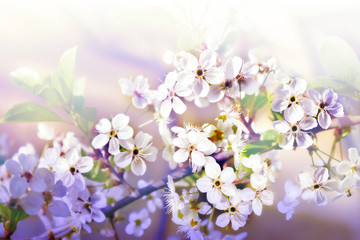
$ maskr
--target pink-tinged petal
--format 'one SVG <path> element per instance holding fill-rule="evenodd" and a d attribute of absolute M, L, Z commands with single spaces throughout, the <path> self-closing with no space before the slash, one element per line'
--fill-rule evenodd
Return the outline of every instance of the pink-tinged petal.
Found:
<path fill-rule="evenodd" d="M 302 108 L 303 108 L 305 114 L 312 116 L 316 116 L 318 112 L 318 106 L 310 99 L 306 98 L 302 98 L 301 100 L 300 98 L 300 103 Z"/>
<path fill-rule="evenodd" d="M 37 192 L 44 192 L 47 188 L 47 186 L 44 180 L 45 179 L 36 179 L 32 180 L 29 184 L 29 185 L 32 191 Z"/>
<path fill-rule="evenodd" d="M 198 151 L 193 151 L 191 154 L 191 160 L 193 165 L 202 166 L 204 166 L 206 162 L 206 160 L 204 154 Z"/>
<path fill-rule="evenodd" d="M 292 104 L 290 107 L 284 110 L 284 114 L 285 120 L 291 123 L 296 123 L 296 122 L 301 120 L 304 116 L 304 112 L 301 106 L 297 104 Z"/>
<path fill-rule="evenodd" d="M 195 58 L 192 54 L 188 53 L 186 53 L 180 60 L 180 64 L 183 69 L 187 71 L 195 71 L 199 64 L 197 58 Z"/>
<path fill-rule="evenodd" d="M 206 177 L 203 177 L 197 180 L 196 184 L 198 189 L 199 189 L 200 192 L 204 193 L 210 191 L 210 189 L 211 189 L 213 185 L 213 181 L 209 178 L 205 176 Z"/>
<path fill-rule="evenodd" d="M 294 142 L 295 141 L 294 137 L 292 133 L 285 133 L 279 136 L 279 146 L 283 148 L 284 149 L 289 150 L 293 148 Z"/>
<path fill-rule="evenodd" d="M 211 102 L 212 103 L 220 101 L 222 98 L 223 100 L 224 94 L 225 96 L 225 91 L 220 88 L 220 86 L 216 85 L 212 85 L 211 87 L 210 85 L 210 89 L 207 98 L 208 96 L 209 102 Z"/>
<path fill-rule="evenodd" d="M 178 150 L 174 153 L 173 158 L 176 163 L 181 163 L 187 161 L 189 157 L 189 151 L 188 151 L 184 149 L 180 149 Z"/>
<path fill-rule="evenodd" d="M 41 208 L 44 203 L 44 199 L 37 193 L 36 193 L 31 192 L 27 194 L 27 196 L 21 199 L 20 200 L 20 204 L 24 209 L 27 214 L 32 215 L 37 215 L 39 212 Z"/>
<path fill-rule="evenodd" d="M 134 108 L 140 109 L 144 109 L 147 105 L 147 99 L 141 96 L 133 96 L 132 99 L 132 104 L 136 107 Z"/>
<path fill-rule="evenodd" d="M 230 222 L 230 215 L 227 211 L 226 213 L 223 213 L 217 217 L 216 221 L 216 225 L 223 228 L 227 226 Z"/>
<path fill-rule="evenodd" d="M 129 166 L 130 162 L 131 164 L 132 158 L 132 154 L 128 152 L 120 152 L 119 154 L 114 157 L 114 161 L 117 166 L 121 168 L 125 168 L 125 167 Z"/>
<path fill-rule="evenodd" d="M 336 93 L 331 89 L 325 89 L 322 93 L 322 100 L 326 102 L 326 105 L 332 105 L 337 101 L 337 97 L 338 98 Z"/>
<path fill-rule="evenodd" d="M 317 104 L 319 104 L 320 103 L 322 98 L 321 94 L 317 91 L 313 89 L 309 89 L 308 92 L 308 94 L 313 101 Z"/>
<path fill-rule="evenodd" d="M 214 158 L 210 157 L 207 157 L 207 161 L 205 166 L 205 170 L 206 176 L 210 177 L 212 179 L 216 179 L 220 176 L 221 172 L 221 170 L 220 165 L 216 162 Z"/>
<path fill-rule="evenodd" d="M 120 151 L 119 148 L 120 144 L 118 139 L 115 137 L 111 137 L 110 141 L 109 142 L 109 150 L 108 148 L 109 153 L 113 155 L 117 155 Z"/>
<path fill-rule="evenodd" d="M 314 128 L 317 127 L 317 122 L 315 118 L 311 117 L 307 117 L 303 119 L 302 120 L 299 124 L 300 129 L 303 130 L 309 130 Z"/>
<path fill-rule="evenodd" d="M 301 197 L 304 200 L 315 200 L 316 195 L 315 191 L 312 191 L 314 190 L 307 188 L 309 189 L 306 189 L 302 192 Z"/>
<path fill-rule="evenodd" d="M 356 164 L 358 163 L 360 159 L 359 158 L 358 150 L 355 148 L 349 148 L 348 151 L 349 158 L 352 163 Z"/>
<path fill-rule="evenodd" d="M 125 128 L 128 124 L 130 119 L 129 118 L 129 117 L 123 114 L 117 114 L 112 120 L 112 125 L 115 130 L 120 130 Z"/>
<path fill-rule="evenodd" d="M 317 190 L 316 193 L 315 202 L 318 206 L 322 206 L 327 205 L 327 198 L 323 191 L 321 190 Z"/>
<path fill-rule="evenodd" d="M 289 101 L 285 99 L 281 99 L 283 98 L 274 100 L 271 104 L 272 110 L 276 112 L 280 112 L 286 109 L 289 103 Z"/>
<path fill-rule="evenodd" d="M 163 101 L 160 106 L 160 112 L 161 116 L 166 117 L 170 116 L 170 115 L 172 108 L 172 104 L 170 99 L 167 99 Z"/>
<path fill-rule="evenodd" d="M 158 151 L 156 147 L 152 146 L 151 146 L 144 152 L 147 156 L 144 157 L 147 161 L 152 162 L 156 160 L 157 155 Z"/>
<path fill-rule="evenodd" d="M 324 167 L 321 167 L 317 169 L 314 174 L 314 178 L 317 184 L 318 183 L 323 183 L 327 181 L 329 177 L 328 169 Z"/>
<path fill-rule="evenodd" d="M 206 73 L 206 79 L 208 83 L 213 84 L 221 84 L 225 79 L 225 73 L 219 68 L 213 67 L 209 69 L 208 69 Z"/>
<path fill-rule="evenodd" d="M 289 96 L 290 98 L 290 92 L 289 85 L 285 84 L 284 84 L 280 85 L 280 86 L 276 88 L 275 92 L 280 98 L 287 99 Z"/>
<path fill-rule="evenodd" d="M 226 78 L 228 79 L 232 79 L 236 77 L 238 75 L 243 64 L 243 60 L 240 57 L 236 56 L 232 58 L 231 59 L 231 60 L 227 62 L 226 67 L 225 65 L 226 74 Z"/>
<path fill-rule="evenodd" d="M 236 175 L 233 169 L 234 168 L 228 167 L 226 167 L 221 173 L 220 178 L 221 182 L 226 183 L 231 183 L 235 181 L 236 177 Z"/>
<path fill-rule="evenodd" d="M 212 51 L 208 49 L 206 49 L 200 54 L 199 61 L 200 64 L 203 68 L 208 69 L 216 64 L 216 56 L 215 52 Z"/>
<path fill-rule="evenodd" d="M 16 175 L 21 175 L 23 172 L 22 168 L 19 162 L 18 162 L 10 159 L 5 162 L 5 164 L 7 169 L 11 174 Z"/>
<path fill-rule="evenodd" d="M 95 127 L 98 132 L 104 134 L 106 134 L 110 132 L 111 128 L 111 124 L 109 120 L 105 118 L 101 118 L 103 119 L 100 119 L 98 123 L 97 123 Z"/>
<path fill-rule="evenodd" d="M 329 113 L 335 117 L 342 117 L 344 114 L 343 105 L 339 103 L 336 103 L 331 106 L 327 107 L 326 108 L 326 109 Z"/>
<path fill-rule="evenodd" d="M 241 191 L 241 196 L 242 200 L 246 202 L 248 201 L 252 201 L 255 197 L 256 194 L 255 191 L 250 188 L 246 188 L 242 190 Z"/>
<path fill-rule="evenodd" d="M 190 85 L 194 81 L 195 75 L 193 72 L 185 71 L 181 71 L 183 72 L 179 72 L 177 78 L 177 82 L 175 86 L 176 93 L 177 91 L 177 85 L 182 84 L 180 85 L 184 87 Z"/>
<path fill-rule="evenodd" d="M 307 133 L 299 132 L 296 135 L 296 142 L 299 147 L 303 148 L 307 148 L 313 144 L 313 140 Z"/>
<path fill-rule="evenodd" d="M 131 169 L 133 173 L 137 176 L 141 176 L 145 174 L 146 170 L 146 166 L 145 162 L 141 159 L 139 158 L 131 162 Z"/>
<path fill-rule="evenodd" d="M 290 126 L 286 121 L 280 120 L 276 120 L 278 121 L 274 121 L 273 124 L 274 129 L 280 133 L 286 133 L 290 131 Z"/>
<path fill-rule="evenodd" d="M 255 215 L 260 216 L 262 212 L 262 207 L 263 209 L 262 202 L 259 200 L 261 199 L 255 198 L 252 202 L 252 207 Z"/>
<path fill-rule="evenodd" d="M 135 145 L 139 148 L 143 148 L 149 144 L 152 140 L 153 137 L 150 134 L 142 132 L 141 130 L 140 133 L 139 131 L 135 137 L 134 141 Z"/>
<path fill-rule="evenodd" d="M 180 96 L 181 97 L 186 97 L 192 94 L 191 84 L 193 81 L 194 77 L 192 77 L 192 80 L 190 84 L 186 82 L 177 82 L 177 84 L 175 86 L 175 91 L 176 95 Z"/>
<path fill-rule="evenodd" d="M 106 134 L 97 134 L 99 135 L 95 136 L 91 143 L 94 148 L 96 149 L 100 149 L 107 144 L 109 140 L 109 136 Z"/>
<path fill-rule="evenodd" d="M 186 106 L 182 101 L 180 98 L 176 97 L 174 97 L 173 100 L 173 110 L 178 114 L 183 114 L 186 110 Z"/>
<path fill-rule="evenodd" d="M 313 180 L 312 176 L 307 172 L 302 172 L 298 175 L 298 179 L 300 183 L 301 187 L 301 189 L 303 189 L 311 187 L 313 184 L 314 183 Z"/>
<path fill-rule="evenodd" d="M 63 174 L 61 178 L 62 183 L 63 181 L 64 186 L 69 187 L 71 187 L 75 181 L 75 177 L 69 172 L 68 172 L 64 174 Z"/>
<path fill-rule="evenodd" d="M 300 78 L 294 78 L 290 84 L 290 91 L 296 96 L 302 94 L 306 91 L 307 86 L 307 82 L 304 79 Z"/>
<path fill-rule="evenodd" d="M 221 200 L 222 194 L 220 190 L 216 188 L 212 188 L 207 192 L 206 196 L 207 196 L 208 203 L 209 202 L 213 204 L 217 203 Z"/>
<path fill-rule="evenodd" d="M 33 155 L 30 155 L 20 154 L 19 158 L 19 162 L 20 162 L 24 171 L 33 172 L 34 169 L 37 165 L 39 161 L 40 160 Z"/>
<path fill-rule="evenodd" d="M 81 173 L 85 173 L 91 171 L 91 169 L 92 169 L 94 165 L 93 160 L 91 157 L 81 157 L 77 162 L 76 166 L 77 170 Z"/>
<path fill-rule="evenodd" d="M 320 111 L 320 112 L 318 116 L 318 121 L 320 126 L 324 129 L 328 129 L 331 123 L 331 119 L 330 115 L 325 111 L 324 110 Z"/>
<path fill-rule="evenodd" d="M 241 81 L 240 84 L 241 90 L 245 92 L 246 94 L 250 95 L 254 94 L 259 91 L 259 88 L 260 86 L 258 81 L 252 78 L 248 78 L 244 81 Z"/>
<path fill-rule="evenodd" d="M 133 135 L 133 130 L 130 126 L 126 126 L 125 128 L 120 131 L 117 131 L 117 138 L 121 140 L 126 140 L 132 137 Z"/>
<path fill-rule="evenodd" d="M 70 213 L 68 205 L 64 202 L 60 200 L 55 200 L 49 207 L 49 211 L 56 217 L 66 217 L 70 215 Z"/>
<path fill-rule="evenodd" d="M 19 176 L 14 176 L 11 180 L 9 186 L 10 193 L 11 193 L 14 198 L 18 198 L 24 195 L 25 194 L 28 187 L 28 183 L 27 183 L 26 179 Z"/>

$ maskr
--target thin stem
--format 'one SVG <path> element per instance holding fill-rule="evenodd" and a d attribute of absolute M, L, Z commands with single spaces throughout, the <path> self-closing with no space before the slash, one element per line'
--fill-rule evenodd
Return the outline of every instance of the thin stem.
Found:
<path fill-rule="evenodd" d="M 329 157 L 329 161 L 332 160 L 334 160 L 339 162 L 342 160 L 337 159 L 330 155 L 319 149 L 315 150 L 318 151 L 323 154 Z"/>
<path fill-rule="evenodd" d="M 109 217 L 109 221 L 114 231 L 114 236 L 115 240 L 120 240 L 117 234 L 116 229 L 114 222 L 113 217 Z"/>

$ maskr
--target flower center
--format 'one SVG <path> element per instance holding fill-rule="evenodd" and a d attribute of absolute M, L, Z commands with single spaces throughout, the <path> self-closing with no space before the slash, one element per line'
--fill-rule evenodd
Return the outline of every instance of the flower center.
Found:
<path fill-rule="evenodd" d="M 115 137 L 116 136 L 116 132 L 113 128 L 113 130 L 111 130 L 109 134 L 110 134 L 111 137 Z"/>
<path fill-rule="evenodd" d="M 315 189 L 321 188 L 320 187 L 320 185 L 318 184 L 316 184 L 312 187 Z"/>
<path fill-rule="evenodd" d="M 239 73 L 236 77 L 235 77 L 237 81 L 245 81 L 246 80 L 244 76 L 244 75 Z"/>
<path fill-rule="evenodd" d="M 71 166 L 69 170 L 72 175 L 76 175 L 74 174 L 80 172 L 77 170 L 76 169 L 74 166 Z"/>
<path fill-rule="evenodd" d="M 28 183 L 30 182 L 32 178 L 32 174 L 31 173 L 27 171 L 27 172 L 24 173 L 24 177 L 25 177 Z"/>
<path fill-rule="evenodd" d="M 48 204 L 53 200 L 53 197 L 51 193 L 47 191 L 48 192 L 43 192 L 42 194 L 44 197 L 45 202 Z"/>
<path fill-rule="evenodd" d="M 136 148 L 132 150 L 134 151 L 132 152 L 133 154 L 133 156 L 135 156 L 139 154 L 139 149 Z"/>
<path fill-rule="evenodd" d="M 139 219 L 138 218 L 135 222 L 136 226 L 140 226 L 141 224 L 141 220 Z"/>
<path fill-rule="evenodd" d="M 292 103 L 294 103 L 296 100 L 295 96 L 291 96 L 293 97 L 290 97 L 289 101 Z"/>
<path fill-rule="evenodd" d="M 197 77 L 202 77 L 204 73 L 205 72 L 201 69 L 197 69 L 196 73 L 197 75 Z"/>
<path fill-rule="evenodd" d="M 87 202 L 86 203 L 85 202 L 83 206 L 90 214 L 91 210 L 91 204 Z"/>
<path fill-rule="evenodd" d="M 233 206 L 231 207 L 229 208 L 231 209 L 229 209 L 231 213 L 235 213 L 236 212 L 236 208 Z"/>
<path fill-rule="evenodd" d="M 228 88 L 227 89 L 232 87 L 232 81 L 226 81 L 224 86 L 226 87 L 224 88 Z"/>
<path fill-rule="evenodd" d="M 214 183 L 215 186 L 218 187 L 221 185 L 221 181 L 220 180 L 216 180 Z"/>
<path fill-rule="evenodd" d="M 325 103 L 321 102 L 323 103 L 320 103 L 319 107 L 322 109 L 326 108 L 325 107 Z"/>
<path fill-rule="evenodd" d="M 298 130 L 298 127 L 295 125 L 294 124 L 291 128 L 292 131 L 295 132 Z"/>
<path fill-rule="evenodd" d="M 195 148 L 192 144 L 189 148 L 189 150 L 190 152 L 194 150 Z"/>

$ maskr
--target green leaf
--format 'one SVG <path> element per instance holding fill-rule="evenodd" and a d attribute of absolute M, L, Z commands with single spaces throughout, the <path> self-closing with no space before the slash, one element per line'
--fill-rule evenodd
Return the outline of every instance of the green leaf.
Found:
<path fill-rule="evenodd" d="M 85 177 L 93 181 L 100 182 L 104 182 L 110 178 L 110 174 L 108 170 L 109 169 L 102 169 L 101 165 L 102 165 L 100 160 L 97 160 L 93 168 L 90 172 L 84 174 Z"/>
<path fill-rule="evenodd" d="M 10 78 L 14 84 L 21 88 L 22 88 L 30 92 L 32 92 L 35 85 L 40 84 L 42 81 L 41 77 L 38 73 L 33 70 L 29 68 L 23 67 L 25 68 L 20 68 L 10 73 Z"/>
<path fill-rule="evenodd" d="M 262 108 L 267 102 L 268 101 L 266 93 L 260 92 L 256 98 L 255 102 L 253 106 L 254 111 L 256 111 Z"/>
<path fill-rule="evenodd" d="M 28 122 L 49 121 L 62 121 L 62 120 L 57 114 L 46 108 L 40 105 L 39 105 L 32 103 L 21 103 L 23 104 L 18 104 L 13 107 L 3 115 L 0 121 L 1 122 L 3 123 L 8 122 Z"/>
<path fill-rule="evenodd" d="M 265 132 L 262 135 L 262 139 L 265 140 L 270 140 L 276 142 L 278 137 L 278 133 L 274 130 L 269 130 Z"/>
<path fill-rule="evenodd" d="M 75 47 L 66 51 L 62 56 L 56 68 L 52 78 L 52 83 L 53 87 L 57 90 L 62 98 L 66 103 L 70 103 L 70 100 L 72 96 L 75 64 L 76 56 L 76 47 Z"/>
<path fill-rule="evenodd" d="M 358 57 L 350 45 L 340 38 L 335 36 L 324 36 L 322 44 L 320 51 L 320 58 L 322 62 L 324 69 L 331 75 L 335 77 L 339 80 L 348 84 L 360 90 L 360 63 Z M 324 86 L 328 87 L 327 85 Z"/>
<path fill-rule="evenodd" d="M 273 145 L 277 144 L 276 143 L 276 141 L 270 140 L 262 140 L 264 141 L 259 141 L 247 144 L 245 146 L 246 151 L 244 153 L 245 156 L 248 157 L 253 154 L 260 154 L 269 151 L 273 149 L 278 149 L 278 147 Z"/>
<path fill-rule="evenodd" d="M 73 99 L 73 103 L 76 113 L 80 114 L 82 111 L 84 107 L 85 101 L 84 97 L 82 96 L 74 96 Z"/>
<path fill-rule="evenodd" d="M 2 218 L 3 224 L 5 231 L 5 235 L 10 236 L 11 236 L 13 232 L 15 232 L 17 225 L 18 222 L 28 217 L 29 215 L 22 209 L 20 205 L 17 205 L 16 208 L 9 206 L 7 206 L 2 203 L 0 203 L 0 213 Z"/>
<path fill-rule="evenodd" d="M 94 124 L 97 118 L 97 111 L 95 108 L 91 107 L 87 107 L 83 109 L 80 115 L 80 126 L 84 129 L 88 131 L 90 131 Z"/>

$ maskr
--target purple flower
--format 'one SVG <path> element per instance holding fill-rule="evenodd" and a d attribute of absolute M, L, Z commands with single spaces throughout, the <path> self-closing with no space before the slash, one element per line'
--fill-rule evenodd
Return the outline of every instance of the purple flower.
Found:
<path fill-rule="evenodd" d="M 324 129 L 328 129 L 331 123 L 331 115 L 335 117 L 340 117 L 344 115 L 343 107 L 342 104 L 341 104 L 337 102 L 338 96 L 332 89 L 325 89 L 321 94 L 317 91 L 313 89 L 308 89 L 308 93 L 311 98 L 315 103 L 317 106 L 318 114 L 317 118 L 320 126 Z"/>

